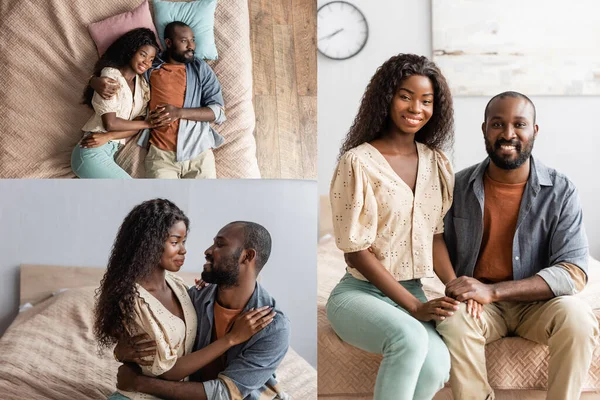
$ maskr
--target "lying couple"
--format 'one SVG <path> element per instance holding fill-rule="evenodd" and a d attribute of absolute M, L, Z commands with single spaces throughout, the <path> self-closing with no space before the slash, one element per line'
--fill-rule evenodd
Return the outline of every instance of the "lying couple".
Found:
<path fill-rule="evenodd" d="M 175 21 L 165 27 L 164 35 L 167 48 L 160 59 L 158 55 L 159 47 L 153 32 L 146 28 L 135 29 L 124 34 L 110 46 L 95 65 L 94 72 L 84 92 L 84 103 L 94 109 L 95 113 L 82 128 L 85 135 L 72 152 L 71 165 L 74 172 L 79 178 L 131 178 L 115 161 L 115 156 L 121 144 L 140 130 L 144 130 L 138 143 L 149 149 L 145 159 L 146 178 L 216 178 L 215 160 L 212 150 L 224 143 L 224 138 L 211 128 L 210 121 L 219 124 L 226 120 L 220 83 L 208 64 L 194 56 L 195 46 L 193 30 L 182 22 Z"/>
<path fill-rule="evenodd" d="M 484 345 L 512 334 L 549 346 L 548 400 L 577 400 L 589 368 L 599 325 L 589 305 L 570 295 L 580 292 L 587 282 L 588 246 L 582 219 L 582 210 L 575 185 L 564 175 L 544 165 L 531 154 L 538 131 L 535 108 L 531 100 L 521 93 L 506 92 L 493 97 L 485 107 L 482 131 L 488 158 L 454 176 L 449 161 L 440 149 L 453 142 L 453 103 L 448 85 L 436 65 L 422 56 L 399 54 L 380 66 L 367 88 L 357 116 L 342 147 L 339 163 L 331 184 L 331 200 L 337 245 L 345 254 L 347 273 L 328 297 L 327 314 L 332 327 L 341 339 L 368 352 L 383 354 L 374 391 L 376 400 L 432 399 L 449 379 L 455 400 L 495 399 L 487 378 Z M 445 285 L 445 297 L 427 301 L 420 280 L 435 273 Z"/>
<path fill-rule="evenodd" d="M 269 232 L 259 224 L 241 221 L 229 223 L 218 232 L 212 245 L 205 251 L 206 263 L 201 276 L 203 281 L 212 285 L 199 285 L 188 289 L 182 279 L 173 274 L 182 268 L 186 253 L 185 244 L 190 221 L 177 206 L 168 200 L 154 199 L 136 206 L 124 220 L 117 235 L 96 303 L 94 331 L 101 349 L 108 348 L 116 343 L 115 358 L 124 363 L 118 370 L 118 391 L 108 398 L 115 399 L 283 399 L 289 397 L 278 387 L 274 372 L 288 350 L 290 329 L 289 319 L 277 308 L 275 301 L 256 280 L 271 253 L 271 238 Z"/>

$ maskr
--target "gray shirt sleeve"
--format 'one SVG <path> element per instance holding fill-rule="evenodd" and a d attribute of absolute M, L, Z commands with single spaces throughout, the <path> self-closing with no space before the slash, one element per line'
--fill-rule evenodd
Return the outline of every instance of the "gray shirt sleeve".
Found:
<path fill-rule="evenodd" d="M 224 102 L 220 83 L 215 73 L 205 61 L 201 65 L 202 92 L 201 101 L 201 107 L 208 107 L 212 109 L 215 114 L 215 123 L 220 124 L 226 120 L 224 109 Z"/>
<path fill-rule="evenodd" d="M 203 382 L 204 387 L 206 395 L 208 400 L 231 400 L 231 398 L 228 390 L 224 383 L 219 379 L 212 380 Z"/>
<path fill-rule="evenodd" d="M 566 195 L 560 210 L 559 218 L 557 226 L 550 239 L 550 265 L 536 273 L 546 281 L 555 296 L 568 295 L 576 294 L 576 287 L 571 275 L 557 264 L 562 263 L 568 263 L 573 264 L 586 271 L 589 254 L 588 253 L 588 244 L 583 222 L 583 214 L 577 190 L 574 186 L 571 186 L 569 191 Z"/>

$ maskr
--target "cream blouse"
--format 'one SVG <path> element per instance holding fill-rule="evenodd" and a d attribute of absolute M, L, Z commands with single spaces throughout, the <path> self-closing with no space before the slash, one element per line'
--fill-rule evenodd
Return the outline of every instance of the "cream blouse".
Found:
<path fill-rule="evenodd" d="M 414 195 L 408 185 L 401 179 L 381 153 L 369 143 L 364 143 L 348 151 L 341 157 L 330 187 L 330 197 L 337 247 L 346 253 L 370 249 L 396 280 L 401 281 L 433 276 L 433 234 L 443 233 L 443 218 L 451 206 L 454 183 L 454 176 L 450 163 L 444 154 L 417 142 L 418 169 Z M 347 270 L 357 279 L 368 280 L 357 270 L 348 266 Z"/>
<path fill-rule="evenodd" d="M 188 288 L 182 279 L 175 275 L 167 272 L 165 276 L 166 281 L 177 297 L 183 310 L 184 320 L 174 315 L 162 305 L 163 304 L 141 286 L 136 284 L 139 294 L 134 306 L 136 327 L 128 332 L 133 336 L 146 332 L 156 343 L 156 355 L 144 358 L 153 361 L 152 366 L 141 366 L 143 374 L 149 376 L 158 376 L 171 369 L 179 358 L 192 352 L 197 330 L 197 313 L 187 292 Z M 119 390 L 117 391 L 133 400 L 144 399 L 158 399 L 153 396 L 141 393 L 128 392 Z"/>
<path fill-rule="evenodd" d="M 114 112 L 119 119 L 132 120 L 139 116 L 145 116 L 148 103 L 150 99 L 150 88 L 144 77 L 136 75 L 135 80 L 135 94 L 133 94 L 127 82 L 119 70 L 115 68 L 107 67 L 102 69 L 101 76 L 109 77 L 116 80 L 120 85 L 116 95 L 107 100 L 103 98 L 95 92 L 92 99 L 92 103 L 95 113 L 81 129 L 85 132 L 106 132 L 102 120 L 102 115 L 108 113 Z M 118 139 L 114 141 L 121 143 L 125 143 L 125 139 Z"/>

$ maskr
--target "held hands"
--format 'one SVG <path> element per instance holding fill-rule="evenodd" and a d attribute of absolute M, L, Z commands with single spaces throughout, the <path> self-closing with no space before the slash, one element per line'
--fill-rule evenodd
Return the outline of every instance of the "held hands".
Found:
<path fill-rule="evenodd" d="M 453 315 L 458 309 L 459 302 L 449 297 L 441 297 L 425 303 L 420 303 L 415 311 L 411 313 L 413 317 L 424 322 L 432 320 L 440 321 L 445 319 L 445 318 Z"/>
<path fill-rule="evenodd" d="M 115 358 L 121 362 L 137 364 L 141 366 L 150 366 L 153 364 L 153 360 L 148 360 L 143 358 L 150 356 L 154 356 L 156 352 L 156 342 L 150 338 L 148 334 L 144 333 L 133 337 L 124 336 L 118 341 L 114 351 Z"/>
<path fill-rule="evenodd" d="M 95 132 L 86 136 L 82 139 L 80 143 L 80 147 L 85 148 L 96 148 L 102 146 L 107 143 L 111 140 L 111 136 L 110 132 Z"/>
<path fill-rule="evenodd" d="M 463 302 L 472 299 L 478 303 L 483 305 L 491 303 L 494 301 L 494 293 L 491 285 L 485 284 L 472 277 L 462 276 L 449 282 L 446 286 L 446 295 L 457 299 L 458 301 Z"/>
<path fill-rule="evenodd" d="M 172 105 L 168 104 L 161 104 L 151 111 L 149 115 L 149 121 L 152 128 L 162 127 L 168 125 L 177 120 L 181 118 L 181 109 Z"/>
<path fill-rule="evenodd" d="M 235 321 L 231 330 L 227 334 L 233 345 L 240 344 L 250 339 L 254 335 L 272 322 L 276 314 L 271 307 L 266 306 L 256 309 L 251 309 L 237 317 L 236 321 Z"/>
<path fill-rule="evenodd" d="M 466 306 L 467 314 L 468 314 L 472 316 L 473 318 L 480 319 L 483 312 L 484 306 L 484 305 L 479 303 L 473 299 L 468 299 L 466 303 L 467 303 L 467 308 Z"/>

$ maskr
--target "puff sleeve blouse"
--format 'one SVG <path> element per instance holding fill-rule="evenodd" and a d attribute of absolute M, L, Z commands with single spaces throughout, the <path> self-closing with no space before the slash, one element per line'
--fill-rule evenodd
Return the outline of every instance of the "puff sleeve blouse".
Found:
<path fill-rule="evenodd" d="M 330 197 L 334 230 L 338 248 L 347 253 L 370 249 L 396 280 L 401 281 L 433 276 L 433 234 L 443 233 L 443 218 L 451 206 L 454 183 L 454 176 L 449 160 L 441 151 L 433 150 L 417 141 L 418 165 L 417 179 L 414 193 L 392 168 L 382 154 L 369 143 L 364 143 L 350 150 L 341 157 L 330 187 Z M 358 270 L 348 266 L 346 270 L 358 279 L 367 280 Z"/>

